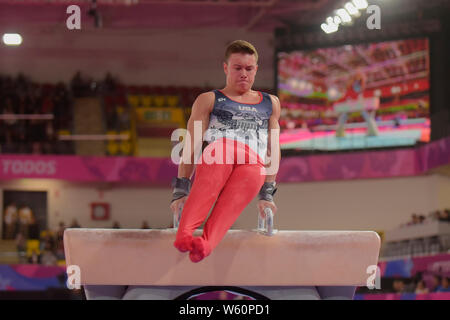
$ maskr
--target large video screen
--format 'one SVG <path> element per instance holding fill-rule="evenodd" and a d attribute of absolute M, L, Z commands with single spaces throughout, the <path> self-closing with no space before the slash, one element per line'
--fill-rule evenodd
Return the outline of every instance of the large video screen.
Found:
<path fill-rule="evenodd" d="M 333 151 L 412 146 L 430 141 L 429 92 L 429 43 L 427 38 L 420 38 L 313 49 L 284 52 L 278 52 L 278 93 L 282 108 L 280 123 L 281 129 L 280 141 L 282 150 L 293 149 L 300 151 Z"/>

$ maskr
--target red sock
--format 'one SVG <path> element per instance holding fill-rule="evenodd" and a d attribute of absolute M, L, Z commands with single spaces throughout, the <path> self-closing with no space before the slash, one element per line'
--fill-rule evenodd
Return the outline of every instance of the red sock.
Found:
<path fill-rule="evenodd" d="M 192 249 L 189 256 L 192 262 L 195 262 L 193 263 L 199 262 L 209 255 L 211 253 L 211 249 L 208 242 L 201 237 L 195 237 L 192 242 Z"/>

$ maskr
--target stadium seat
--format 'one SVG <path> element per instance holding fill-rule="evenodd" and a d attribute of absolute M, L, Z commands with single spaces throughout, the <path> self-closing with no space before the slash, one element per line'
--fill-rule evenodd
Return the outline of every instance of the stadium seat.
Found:
<path fill-rule="evenodd" d="M 139 95 L 134 95 L 130 94 L 129 96 L 128 94 L 128 104 L 133 107 L 139 107 L 141 103 Z"/>

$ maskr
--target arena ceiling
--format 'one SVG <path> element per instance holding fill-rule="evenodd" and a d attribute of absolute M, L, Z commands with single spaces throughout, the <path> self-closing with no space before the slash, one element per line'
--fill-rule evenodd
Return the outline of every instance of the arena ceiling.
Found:
<path fill-rule="evenodd" d="M 72 4 L 80 5 L 83 21 L 89 21 L 83 25 L 87 27 L 148 29 L 146 28 L 242 28 L 249 31 L 271 31 L 275 28 L 280 27 L 308 26 L 315 25 L 319 28 L 321 23 L 335 10 L 344 5 L 349 0 L 95 0 L 0 0 L 0 28 L 16 28 L 20 25 L 29 27 L 45 25 L 59 25 L 64 26 L 67 18 L 66 8 Z M 391 14 L 397 12 L 416 12 L 424 8 L 432 6 L 437 7 L 447 5 L 450 1 L 446 0 L 368 0 L 369 4 L 378 2 L 387 8 Z"/>

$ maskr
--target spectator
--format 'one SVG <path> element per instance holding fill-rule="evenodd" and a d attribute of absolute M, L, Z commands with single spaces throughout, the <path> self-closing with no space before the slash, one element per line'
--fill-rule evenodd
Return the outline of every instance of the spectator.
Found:
<path fill-rule="evenodd" d="M 423 224 L 425 221 L 425 216 L 423 215 L 421 215 L 417 218 L 419 219 L 419 223 Z"/>
<path fill-rule="evenodd" d="M 419 219 L 418 215 L 414 213 L 413 215 L 412 213 L 412 219 L 411 224 L 413 225 L 418 224 L 420 220 Z"/>
<path fill-rule="evenodd" d="M 151 228 L 146 220 L 144 220 L 141 226 L 141 229 L 151 229 Z"/>
<path fill-rule="evenodd" d="M 74 76 L 71 81 L 71 88 L 73 93 L 75 97 L 83 97 L 94 96 L 96 93 L 98 89 L 97 87 L 97 83 L 90 78 L 87 78 L 82 75 L 80 71 L 78 71 Z"/>
<path fill-rule="evenodd" d="M 6 208 L 4 212 L 4 216 L 3 220 L 5 225 L 5 239 L 14 239 L 14 237 L 16 230 L 16 226 L 18 219 L 18 212 L 16 204 L 14 202 L 9 204 Z"/>
<path fill-rule="evenodd" d="M 106 75 L 104 80 L 103 81 L 103 86 L 104 92 L 108 93 L 113 92 L 116 90 L 116 81 L 110 73 L 108 72 Z"/>
<path fill-rule="evenodd" d="M 30 222 L 28 225 L 28 230 L 27 251 L 27 259 L 28 257 L 30 263 L 38 263 L 36 259 L 39 259 L 40 251 L 40 246 L 39 248 L 40 240 L 40 234 L 39 227 L 38 223 L 34 217 L 33 215 Z"/>
<path fill-rule="evenodd" d="M 26 205 L 24 205 L 19 208 L 18 214 L 19 218 L 19 231 L 23 233 L 24 237 L 28 239 L 29 237 L 28 233 L 29 231 L 29 226 L 33 221 L 33 213 L 30 207 Z"/>
<path fill-rule="evenodd" d="M 412 279 L 406 284 L 405 285 L 403 291 L 403 293 L 414 293 L 416 288 L 416 282 L 418 282 L 414 279 Z"/>
<path fill-rule="evenodd" d="M 57 245 L 55 252 L 55 254 L 58 260 L 63 260 L 65 259 L 64 244 L 63 242 L 59 242 Z"/>
<path fill-rule="evenodd" d="M 49 243 L 53 251 L 56 247 L 55 239 L 52 233 L 48 230 L 45 230 L 41 232 L 41 251 L 44 251 L 46 243 Z"/>
<path fill-rule="evenodd" d="M 54 254 L 53 249 L 51 245 L 51 242 L 47 241 L 46 240 L 44 247 L 44 249 L 41 256 L 41 264 L 49 266 L 53 266 L 57 265 L 58 259 L 56 255 Z"/>
<path fill-rule="evenodd" d="M 112 228 L 115 229 L 120 229 L 121 228 L 119 222 L 118 221 L 114 221 L 113 224 Z"/>
<path fill-rule="evenodd" d="M 19 258 L 19 262 L 21 263 L 25 262 L 24 259 L 24 258 L 26 255 L 26 251 L 27 245 L 26 240 L 24 236 L 21 232 L 18 232 L 15 239 L 16 243 L 17 250 Z"/>
<path fill-rule="evenodd" d="M 433 211 L 431 215 L 432 219 L 435 220 L 439 220 L 440 218 L 440 211 L 438 210 L 434 211 Z"/>
<path fill-rule="evenodd" d="M 121 107 L 117 107 L 118 120 L 118 124 L 119 128 L 120 131 L 129 129 L 130 125 L 130 113 L 128 109 L 129 108 Z"/>
<path fill-rule="evenodd" d="M 434 275 L 432 279 L 431 292 L 437 292 L 438 289 L 441 283 L 441 277 L 437 275 Z"/>
<path fill-rule="evenodd" d="M 422 280 L 419 280 L 416 287 L 415 292 L 417 294 L 424 294 L 429 293 L 429 291 L 425 284 L 426 283 Z"/>
<path fill-rule="evenodd" d="M 64 232 L 66 228 L 65 225 L 65 223 L 61 221 L 59 224 L 59 227 L 56 233 L 56 253 L 55 253 L 59 261 L 60 260 L 64 260 L 64 241 L 63 243 Z"/>
<path fill-rule="evenodd" d="M 28 263 L 33 264 L 39 264 L 40 262 L 40 258 L 39 254 L 35 251 L 33 250 L 31 254 L 31 256 L 32 257 L 28 258 Z"/>
<path fill-rule="evenodd" d="M 436 292 L 450 292 L 449 283 L 449 277 L 444 277 L 446 276 L 442 277 L 441 284 L 436 288 Z"/>
<path fill-rule="evenodd" d="M 14 144 L 13 139 L 13 134 L 11 129 L 7 128 L 6 127 L 5 137 L 5 141 L 2 147 L 1 152 L 5 154 L 11 153 L 15 153 L 17 152 L 16 150 L 17 146 Z"/>
<path fill-rule="evenodd" d="M 395 279 L 393 283 L 393 289 L 395 293 L 397 293 L 401 294 L 405 292 L 405 284 L 403 280 L 401 279 Z"/>
<path fill-rule="evenodd" d="M 85 84 L 82 78 L 81 73 L 79 70 L 74 76 L 71 81 L 71 88 L 73 93 L 75 97 L 82 97 L 84 93 L 84 88 Z"/>
<path fill-rule="evenodd" d="M 65 223 L 61 221 L 59 224 L 59 227 L 56 233 L 56 238 L 57 242 L 63 241 L 64 232 L 66 228 L 65 225 Z"/>
<path fill-rule="evenodd" d="M 77 219 L 74 218 L 72 221 L 71 226 L 70 224 L 70 228 L 81 228 L 80 224 L 78 223 Z"/>
<path fill-rule="evenodd" d="M 445 222 L 449 222 L 450 220 L 449 214 L 449 210 L 447 209 L 445 209 L 445 210 L 441 212 L 439 217 L 439 221 Z"/>

